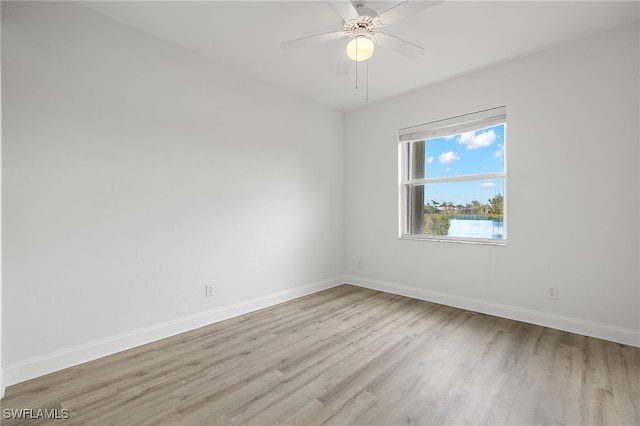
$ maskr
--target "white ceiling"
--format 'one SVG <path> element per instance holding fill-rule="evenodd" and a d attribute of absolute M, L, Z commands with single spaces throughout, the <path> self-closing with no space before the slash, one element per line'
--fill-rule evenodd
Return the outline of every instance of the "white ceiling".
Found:
<path fill-rule="evenodd" d="M 360 89 L 355 91 L 355 68 L 346 76 L 336 76 L 335 71 L 348 39 L 344 39 L 285 51 L 279 47 L 283 41 L 342 29 L 342 19 L 328 1 L 264 1 L 199 1 L 85 2 L 81 4 L 119 21 L 206 56 L 241 72 L 341 111 L 347 111 L 470 71 L 636 21 L 640 15 L 638 1 L 466 1 L 446 0 L 385 28 L 385 32 L 422 46 L 426 52 L 417 59 L 410 59 L 381 47 L 377 48 L 369 64 L 369 101 L 365 100 L 364 67 L 360 66 Z M 366 1 L 366 6 L 381 12 L 401 1 Z"/>

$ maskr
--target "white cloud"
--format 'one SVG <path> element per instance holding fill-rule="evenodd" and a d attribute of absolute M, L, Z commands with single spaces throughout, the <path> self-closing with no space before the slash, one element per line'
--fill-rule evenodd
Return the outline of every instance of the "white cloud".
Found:
<path fill-rule="evenodd" d="M 504 149 L 503 145 L 499 144 L 498 147 L 499 149 L 494 152 L 494 158 L 499 158 L 503 157 L 504 153 Z"/>
<path fill-rule="evenodd" d="M 426 162 L 427 164 L 431 164 L 433 162 L 434 158 L 435 157 L 426 157 Z"/>
<path fill-rule="evenodd" d="M 495 187 L 495 183 L 488 182 L 484 182 L 478 186 L 485 188 Z"/>
<path fill-rule="evenodd" d="M 492 130 L 488 131 L 482 132 L 477 135 L 473 132 L 468 132 L 462 133 L 458 142 L 466 145 L 469 150 L 488 146 L 494 143 L 497 137 L 496 133 Z"/>
<path fill-rule="evenodd" d="M 439 157 L 439 162 L 442 164 L 448 164 L 456 160 L 459 160 L 460 158 L 457 154 L 452 151 L 448 151 L 450 152 L 442 153 Z"/>

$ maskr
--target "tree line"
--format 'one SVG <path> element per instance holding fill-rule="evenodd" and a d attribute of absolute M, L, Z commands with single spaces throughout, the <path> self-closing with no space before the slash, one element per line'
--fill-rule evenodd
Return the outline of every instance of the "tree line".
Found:
<path fill-rule="evenodd" d="M 451 202 L 432 200 L 424 205 L 424 214 L 440 214 L 456 216 L 490 216 L 497 219 L 503 217 L 504 203 L 504 199 L 503 195 L 499 194 L 488 200 L 488 204 L 483 204 L 476 200 L 473 201 L 464 205 L 460 204 L 455 205 Z"/>

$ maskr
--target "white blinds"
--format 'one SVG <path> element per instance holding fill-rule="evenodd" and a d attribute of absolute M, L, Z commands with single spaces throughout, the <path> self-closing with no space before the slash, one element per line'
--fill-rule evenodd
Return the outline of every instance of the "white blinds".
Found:
<path fill-rule="evenodd" d="M 438 137 L 448 136 L 492 126 L 498 124 L 506 122 L 506 106 L 503 106 L 494 108 L 450 118 L 401 129 L 399 130 L 400 142 L 406 142 L 422 140 Z"/>

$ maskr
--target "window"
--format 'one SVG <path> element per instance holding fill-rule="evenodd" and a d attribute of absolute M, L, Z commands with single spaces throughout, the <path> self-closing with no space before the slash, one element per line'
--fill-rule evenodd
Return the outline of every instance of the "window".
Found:
<path fill-rule="evenodd" d="M 506 107 L 500 107 L 429 123 L 400 130 L 399 158 L 400 164 L 400 237 L 410 239 L 429 239 L 433 240 L 479 242 L 498 244 L 506 244 Z"/>

